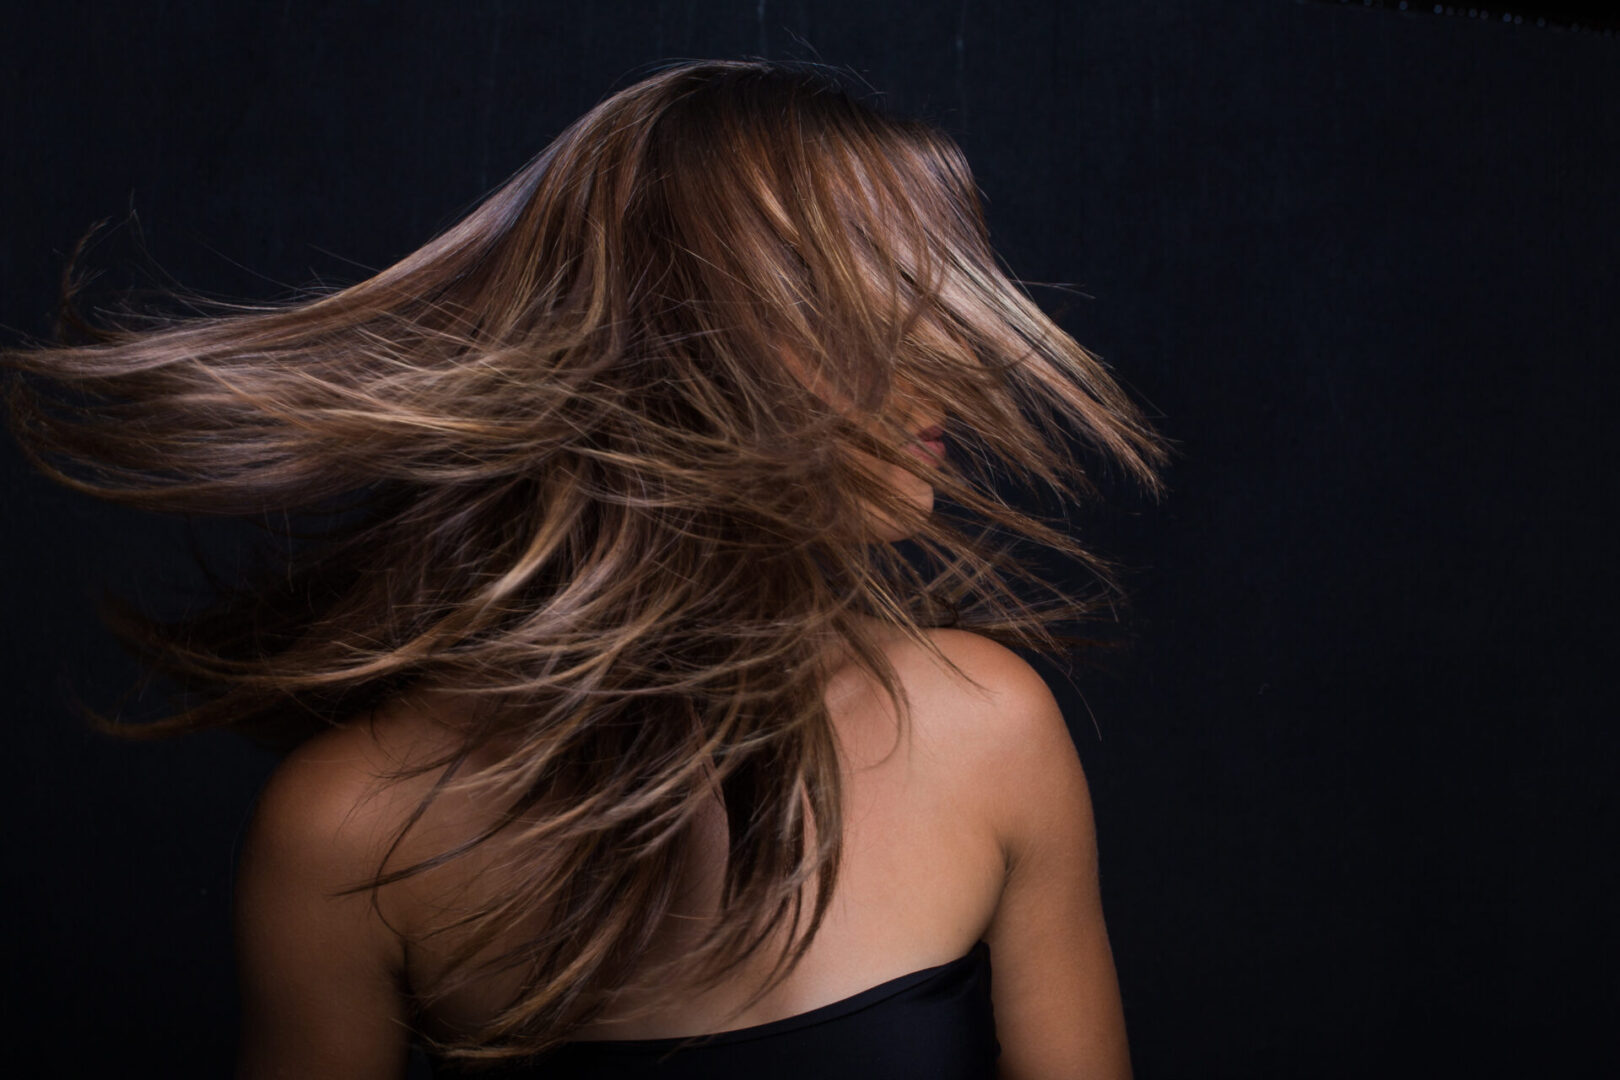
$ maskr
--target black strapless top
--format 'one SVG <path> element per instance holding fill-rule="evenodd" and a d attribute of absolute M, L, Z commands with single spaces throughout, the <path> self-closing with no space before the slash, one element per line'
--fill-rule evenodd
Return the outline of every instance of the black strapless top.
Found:
<path fill-rule="evenodd" d="M 964 956 L 942 965 L 903 975 L 826 1006 L 772 1022 L 698 1037 L 570 1042 L 538 1058 L 475 1074 L 505 1080 L 574 1080 L 653 1077 L 662 1080 L 722 1080 L 729 1077 L 782 1080 L 989 1080 L 994 1077 L 1000 1046 L 996 1039 L 990 989 L 989 946 L 981 940 Z"/>

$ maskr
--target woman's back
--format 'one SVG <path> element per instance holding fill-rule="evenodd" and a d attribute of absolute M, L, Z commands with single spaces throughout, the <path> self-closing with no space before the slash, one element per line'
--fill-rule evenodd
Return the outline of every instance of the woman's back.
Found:
<path fill-rule="evenodd" d="M 579 1031 L 576 1038 L 659 1038 L 695 1034 L 773 1021 L 833 1002 L 892 978 L 948 962 L 966 954 L 988 929 L 1005 876 L 1004 856 L 963 756 L 968 740 L 952 729 L 970 722 L 962 693 L 950 693 L 949 675 L 933 667 L 917 647 L 896 643 L 887 649 L 913 702 L 915 719 L 902 742 L 885 699 L 847 672 L 828 686 L 827 700 L 844 762 L 845 848 L 835 896 L 822 927 L 793 974 L 740 1016 L 728 1016 L 764 977 L 782 942 L 774 939 L 715 992 L 684 996 L 677 1005 L 636 1021 L 616 1021 L 610 1016 Z M 681 870 L 677 911 L 692 923 L 671 925 L 646 958 L 650 964 L 687 950 L 717 903 L 727 839 L 724 815 L 717 800 L 701 822 L 692 858 Z M 458 1025 L 489 1018 L 504 988 L 480 984 L 443 1001 L 433 1020 Z M 411 956 L 413 970 L 433 971 L 443 948 Z"/>
<path fill-rule="evenodd" d="M 988 1018 L 989 1002 L 975 1012 L 974 995 L 988 983 L 990 956 L 998 961 L 994 998 L 1001 1039 L 1041 1019 L 1031 1011 L 1037 998 L 1064 1004 L 1064 989 L 1040 963 L 1040 920 L 1007 921 L 1010 875 L 1042 813 L 1063 814 L 1064 804 L 1048 797 L 1079 776 L 1073 749 L 1045 685 L 1021 658 L 984 638 L 960 631 L 934 630 L 932 640 L 983 692 L 941 666 L 925 650 L 896 636 L 884 647 L 911 702 L 911 722 L 901 737 L 886 697 L 851 667 L 834 676 L 825 692 L 844 767 L 844 857 L 825 922 L 794 972 L 741 1013 L 735 1011 L 761 983 L 781 941 L 771 941 L 715 989 L 676 996 L 675 1004 L 626 1020 L 634 995 L 570 1037 L 585 1044 L 567 1051 L 577 1063 L 622 1059 L 626 1040 L 661 1040 L 767 1026 L 792 1028 L 795 1020 L 819 1021 L 816 1045 L 861 1044 L 840 1009 L 892 989 L 891 1012 L 944 979 L 960 999 L 944 1011 L 909 1008 L 918 1025 L 941 1024 L 949 1017 Z M 306 848 L 302 866 L 333 859 L 330 877 L 362 878 L 433 774 L 377 792 L 371 775 L 440 749 L 438 729 L 455 696 L 400 700 L 372 723 L 339 729 L 299 748 L 266 789 L 243 868 L 244 923 L 254 922 L 255 894 L 285 892 L 286 881 L 254 883 L 277 873 L 260 852 Z M 350 1002 L 348 1021 L 356 1029 L 394 1025 L 411 1015 L 406 1000 L 441 973 L 458 940 L 450 933 L 421 942 L 412 935 L 447 903 L 483 899 L 480 888 L 499 880 L 497 854 L 475 849 L 470 855 L 382 889 L 370 920 L 352 904 L 342 928 L 305 928 L 306 938 L 374 943 L 366 969 L 396 965 L 388 979 L 398 999 L 382 991 Z M 677 882 L 679 915 L 647 952 L 646 965 L 686 948 L 717 900 L 726 829 L 716 803 Z M 460 985 L 421 1010 L 414 1020 L 436 1039 L 477 1028 L 496 1014 L 518 984 L 488 978 Z M 462 799 L 440 798 L 399 854 L 410 861 L 478 832 L 485 815 Z M 1071 859 L 1091 866 L 1089 815 L 1082 821 L 1054 819 L 1050 832 L 1080 839 Z M 1073 1017 L 1074 1031 L 1107 1024 L 1107 1017 Z M 543 929 L 545 913 L 537 912 L 523 925 L 527 933 Z M 735 1039 L 703 1053 L 743 1053 Z M 1046 951 L 1062 958 L 1065 940 L 1046 941 Z M 325 837 L 327 856 L 306 849 Z M 380 924 L 360 933 L 358 921 Z M 1068 934 L 1088 932 L 1084 920 Z"/>

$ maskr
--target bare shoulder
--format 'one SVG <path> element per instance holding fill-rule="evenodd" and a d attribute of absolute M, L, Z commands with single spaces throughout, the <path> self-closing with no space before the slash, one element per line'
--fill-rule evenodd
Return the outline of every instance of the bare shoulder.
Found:
<path fill-rule="evenodd" d="M 239 872 L 239 915 L 252 918 L 255 903 L 285 904 L 287 890 L 300 889 L 313 917 L 340 919 L 357 938 L 398 956 L 398 932 L 411 929 L 421 892 L 433 886 L 432 874 L 377 889 L 374 905 L 369 894 L 344 896 L 346 890 L 369 881 L 382 871 L 404 868 L 462 839 L 471 824 L 454 806 L 455 798 L 432 800 L 418 820 L 412 821 L 443 769 L 402 777 L 398 774 L 442 756 L 454 743 L 448 729 L 417 699 L 400 699 L 376 711 L 310 737 L 283 758 L 259 794 L 243 847 Z"/>
<path fill-rule="evenodd" d="M 887 652 L 908 697 L 908 731 L 912 760 L 928 763 L 932 774 L 947 786 L 958 814 L 983 824 L 995 840 L 1009 868 L 1046 834 L 1045 824 L 1056 811 L 1090 829 L 1089 798 L 1078 755 L 1058 703 L 1041 674 L 1018 653 L 988 637 L 961 629 L 939 628 L 926 631 L 928 646 L 896 636 Z M 876 758 L 893 743 L 889 740 L 867 755 Z"/>
<path fill-rule="evenodd" d="M 304 857 L 344 864 L 367 854 L 380 854 L 383 838 L 403 823 L 423 792 L 431 785 L 432 777 L 397 782 L 393 774 L 442 750 L 444 740 L 417 712 L 396 706 L 327 730 L 308 739 L 284 757 L 261 792 L 254 815 L 253 839 L 261 844 L 296 845 Z"/>
<path fill-rule="evenodd" d="M 920 682 L 933 704 L 934 723 L 948 736 L 971 796 L 1000 839 L 1006 866 L 1005 883 L 985 938 L 991 945 L 998 1037 L 1004 1047 L 1000 1075 L 1008 1078 L 1072 1076 L 1129 1077 L 1130 1067 L 1117 982 L 1102 915 L 1093 814 L 1085 775 L 1060 707 L 1040 673 L 1015 652 L 984 636 L 958 630 L 935 630 L 931 640 L 955 672 L 933 659 L 939 674 Z"/>
<path fill-rule="evenodd" d="M 430 730 L 411 718 L 391 715 L 379 723 L 357 721 L 313 736 L 285 757 L 260 794 L 240 857 L 235 900 L 236 937 L 243 1015 L 239 1076 L 248 1079 L 289 1075 L 399 1076 L 404 1064 L 406 1008 L 402 991 L 405 954 L 401 930 L 409 925 L 399 890 L 387 886 L 372 893 L 362 887 L 383 867 L 384 858 L 431 776 L 397 784 L 389 775 L 428 749 Z"/>
<path fill-rule="evenodd" d="M 955 733 L 966 745 L 1010 864 L 1014 864 L 1061 831 L 1087 862 L 1095 858 L 1089 791 L 1077 750 L 1060 707 L 1044 678 L 1031 664 L 1009 648 L 981 635 L 948 629 L 935 638 L 943 654 L 979 687 L 968 687 L 959 701 L 961 720 Z"/>
<path fill-rule="evenodd" d="M 1057 708 L 1046 682 L 1031 664 L 1011 649 L 988 637 L 967 630 L 939 628 L 927 631 L 927 636 L 945 658 L 959 670 L 960 674 L 941 668 L 954 682 L 953 690 L 969 690 L 968 705 L 1001 712 L 1008 706 L 1039 705 L 1056 713 Z"/>
<path fill-rule="evenodd" d="M 996 815 L 1004 830 L 1017 801 L 1032 798 L 1031 782 L 1046 777 L 1050 782 L 1073 783 L 1079 762 L 1061 710 L 1043 676 L 1015 651 L 985 636 L 959 629 L 934 629 L 928 635 L 941 657 L 926 654 L 914 645 L 915 663 L 930 666 L 928 676 L 915 681 L 920 713 L 926 711 L 974 771 L 986 793 L 994 796 Z"/>

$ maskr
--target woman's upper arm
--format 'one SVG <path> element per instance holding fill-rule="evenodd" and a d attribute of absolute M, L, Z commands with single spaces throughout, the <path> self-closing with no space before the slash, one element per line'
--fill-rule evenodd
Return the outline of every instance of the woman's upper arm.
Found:
<path fill-rule="evenodd" d="M 333 893 L 374 873 L 386 818 L 365 800 L 372 780 L 354 731 L 335 731 L 312 739 L 282 762 L 258 800 L 238 868 L 235 919 L 243 1018 L 238 1080 L 281 1078 L 398 1078 L 404 1073 L 408 1050 L 400 942 L 375 911 L 368 892 L 335 897 Z"/>
<path fill-rule="evenodd" d="M 1128 1078 L 1131 1073 L 1120 993 L 1104 921 L 1098 883 L 1096 844 L 1089 792 L 1079 758 L 1060 709 L 1041 676 L 1017 654 L 985 639 L 979 639 L 975 677 L 994 692 L 983 706 L 980 777 L 995 827 L 1008 858 L 1005 885 L 986 938 L 991 947 L 993 998 L 1004 1080 L 1070 1078 Z"/>

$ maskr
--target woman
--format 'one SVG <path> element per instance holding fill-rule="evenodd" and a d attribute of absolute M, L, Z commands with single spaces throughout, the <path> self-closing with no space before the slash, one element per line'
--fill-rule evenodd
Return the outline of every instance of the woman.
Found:
<path fill-rule="evenodd" d="M 1164 447 L 1098 361 L 1055 326 L 997 267 L 965 160 L 941 132 L 881 114 L 811 67 L 697 61 L 670 67 L 600 103 L 467 217 L 418 251 L 360 284 L 293 303 L 99 331 L 90 343 L 11 353 L 13 429 L 41 469 L 81 491 L 147 508 L 300 521 L 277 556 L 184 621 L 161 623 L 121 609 L 113 625 L 185 693 L 176 713 L 140 735 L 226 726 L 296 744 L 262 792 L 241 860 L 237 906 L 245 1021 L 241 1077 L 399 1077 L 414 1038 L 447 1070 L 522 1076 L 1128 1076 L 1120 999 L 1099 903 L 1089 799 L 1074 748 L 1047 686 L 1006 644 L 1052 649 L 1050 624 L 1088 609 L 1012 559 L 990 530 L 1018 533 L 1107 571 L 1065 535 L 1006 505 L 988 485 L 992 461 L 1069 496 L 1088 485 L 1062 448 L 1063 425 L 1152 489 Z M 966 514 L 933 509 L 936 491 Z"/>

